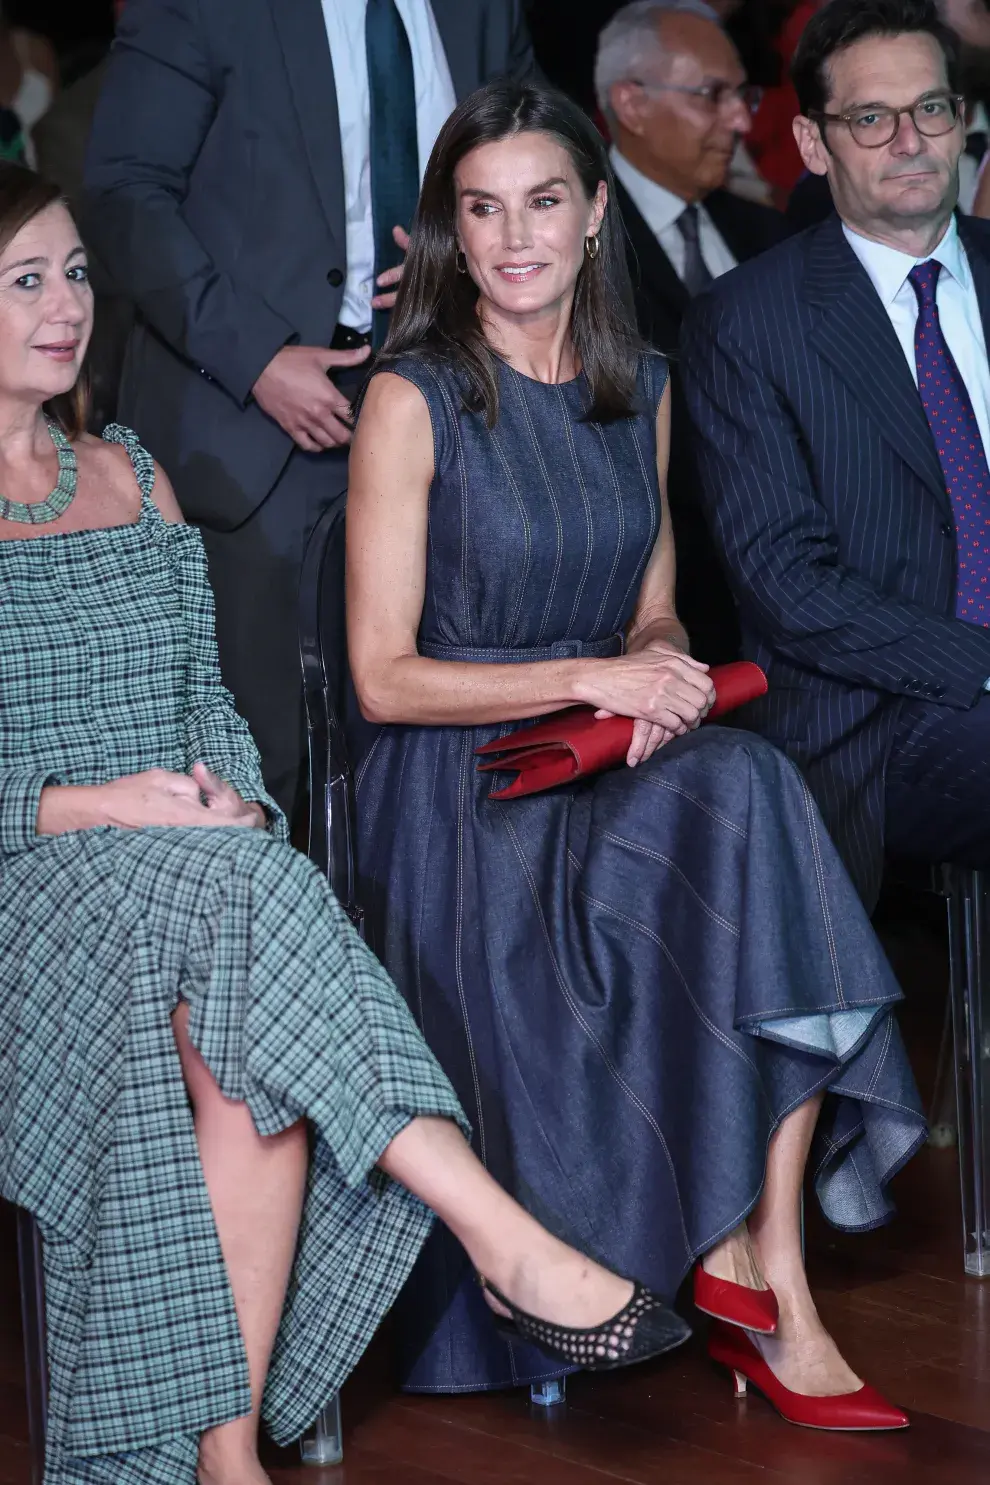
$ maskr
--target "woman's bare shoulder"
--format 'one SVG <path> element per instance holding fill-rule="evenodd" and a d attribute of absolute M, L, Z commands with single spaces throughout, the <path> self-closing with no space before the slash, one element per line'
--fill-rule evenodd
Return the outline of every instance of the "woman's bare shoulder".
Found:
<path fill-rule="evenodd" d="M 131 455 L 124 445 L 109 442 L 89 434 L 80 434 L 74 442 L 80 470 L 94 486 L 98 483 L 106 495 L 137 512 L 140 507 L 141 493 Z M 180 524 L 184 519 L 169 479 L 156 461 L 154 467 L 155 477 L 150 496 L 168 522 Z"/>

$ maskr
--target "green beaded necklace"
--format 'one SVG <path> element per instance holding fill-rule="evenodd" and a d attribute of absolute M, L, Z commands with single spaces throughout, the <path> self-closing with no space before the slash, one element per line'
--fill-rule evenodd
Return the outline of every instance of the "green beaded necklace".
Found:
<path fill-rule="evenodd" d="M 58 423 L 46 415 L 46 426 L 58 456 L 59 474 L 57 483 L 48 497 L 42 501 L 30 503 L 10 500 L 0 495 L 0 519 L 23 524 L 45 524 L 59 519 L 66 511 L 75 497 L 77 484 L 77 460 L 73 446 Z"/>

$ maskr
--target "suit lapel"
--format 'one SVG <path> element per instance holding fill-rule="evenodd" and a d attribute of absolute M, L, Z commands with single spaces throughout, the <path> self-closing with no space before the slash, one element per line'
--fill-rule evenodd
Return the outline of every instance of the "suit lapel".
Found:
<path fill-rule="evenodd" d="M 344 249 L 342 236 L 345 213 L 343 171 L 336 90 L 322 7 L 319 0 L 269 0 L 271 12 L 283 53 L 293 99 L 317 191 L 331 231 Z"/>
<path fill-rule="evenodd" d="M 617 202 L 633 253 L 632 267 L 634 288 L 639 292 L 662 301 L 673 319 L 679 322 L 689 301 L 687 292 L 663 249 L 622 183 L 616 179 L 614 185 Z"/>
<path fill-rule="evenodd" d="M 704 207 L 737 263 L 744 262 L 758 253 L 767 245 L 762 242 L 756 242 L 746 228 L 748 224 L 743 216 L 735 208 L 736 199 L 727 190 L 717 190 L 704 199 Z"/>
<path fill-rule="evenodd" d="M 867 274 L 846 240 L 838 217 L 832 217 L 809 235 L 809 248 L 804 285 L 806 299 L 820 310 L 809 337 L 811 344 L 830 365 L 877 424 L 884 437 L 924 483 L 948 513 L 952 512 L 935 446 L 918 392 L 890 319 Z"/>
<path fill-rule="evenodd" d="M 476 89 L 482 82 L 478 30 L 477 7 L 465 3 L 465 0 L 429 0 L 447 59 L 456 96 L 460 100 Z"/>

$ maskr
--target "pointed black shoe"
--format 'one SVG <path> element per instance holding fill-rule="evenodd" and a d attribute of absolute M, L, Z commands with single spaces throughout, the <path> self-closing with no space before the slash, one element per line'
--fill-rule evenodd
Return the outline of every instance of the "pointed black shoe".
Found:
<path fill-rule="evenodd" d="M 501 1305 L 510 1312 L 511 1320 L 495 1315 L 497 1328 L 506 1336 L 531 1342 L 549 1355 L 569 1365 L 591 1371 L 613 1370 L 648 1360 L 680 1345 L 691 1336 L 691 1328 L 657 1296 L 636 1281 L 631 1299 L 621 1311 L 598 1327 L 586 1329 L 564 1327 L 539 1319 L 518 1308 L 487 1280 L 480 1278 L 481 1286 Z"/>

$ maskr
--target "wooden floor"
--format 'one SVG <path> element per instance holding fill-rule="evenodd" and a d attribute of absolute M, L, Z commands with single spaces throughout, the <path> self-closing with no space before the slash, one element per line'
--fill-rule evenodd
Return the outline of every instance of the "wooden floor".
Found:
<path fill-rule="evenodd" d="M 453 1398 L 403 1398 L 389 1384 L 387 1335 L 378 1342 L 344 1392 L 345 1463 L 337 1469 L 303 1469 L 294 1451 L 266 1455 L 275 1485 L 430 1485 L 434 1482 L 497 1485 L 605 1485 L 618 1480 L 645 1485 L 983 1485 L 990 1479 L 990 1285 L 962 1277 L 955 1152 L 926 1149 L 897 1181 L 898 1218 L 886 1229 L 861 1237 L 843 1237 L 810 1220 L 809 1263 L 823 1314 L 852 1364 L 913 1415 L 909 1432 L 890 1435 L 828 1435 L 788 1427 L 757 1396 L 736 1404 L 727 1378 L 706 1363 L 700 1337 L 665 1361 L 605 1377 L 571 1379 L 565 1407 L 539 1413 L 521 1393 Z M 901 1021 L 924 1091 L 930 1086 L 944 1005 L 945 961 L 938 921 L 921 904 L 898 902 L 885 924 L 885 939 L 910 997 Z M 5 1210 L 0 1221 L 0 1485 L 29 1485 L 12 1226 Z"/>

